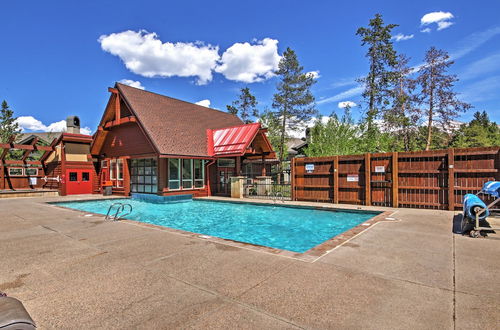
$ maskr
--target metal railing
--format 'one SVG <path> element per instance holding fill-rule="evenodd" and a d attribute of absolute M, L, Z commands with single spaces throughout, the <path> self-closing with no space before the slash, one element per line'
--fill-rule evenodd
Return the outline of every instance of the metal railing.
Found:
<path fill-rule="evenodd" d="M 283 201 L 287 200 L 291 200 L 292 197 L 291 184 L 286 183 L 264 183 L 248 181 L 249 182 L 245 183 L 243 188 L 244 192 L 244 197 L 249 198 L 279 200 Z"/>

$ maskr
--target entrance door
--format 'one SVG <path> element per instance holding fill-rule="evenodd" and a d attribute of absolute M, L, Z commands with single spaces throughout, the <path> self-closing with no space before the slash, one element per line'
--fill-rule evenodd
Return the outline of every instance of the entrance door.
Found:
<path fill-rule="evenodd" d="M 66 192 L 68 195 L 77 194 L 92 194 L 92 183 L 91 170 L 71 169 L 66 171 Z"/>
<path fill-rule="evenodd" d="M 230 167 L 231 168 L 219 167 L 218 170 L 217 178 L 218 186 L 218 194 L 225 195 L 230 195 L 231 193 L 231 183 L 230 178 L 234 176 L 234 168 Z"/>

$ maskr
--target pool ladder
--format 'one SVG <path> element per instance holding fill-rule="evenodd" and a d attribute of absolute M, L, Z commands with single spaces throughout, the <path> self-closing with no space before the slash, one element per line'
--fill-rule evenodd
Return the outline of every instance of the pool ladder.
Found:
<path fill-rule="evenodd" d="M 271 197 L 270 195 L 271 201 L 272 199 L 274 203 L 278 203 L 277 202 L 279 198 L 282 202 L 283 203 L 285 202 L 283 194 L 280 192 L 274 192 L 276 193 L 271 193 Z"/>
<path fill-rule="evenodd" d="M 123 217 L 128 215 L 132 213 L 132 208 L 131 204 L 116 202 L 118 203 L 113 203 L 109 208 L 105 218 L 105 220 L 112 220 L 114 221 L 119 220 Z M 111 212 L 115 206 L 117 206 L 116 211 L 114 215 L 110 215 Z M 119 214 L 124 211 L 127 206 L 129 209 L 128 213 L 123 214 Z"/>

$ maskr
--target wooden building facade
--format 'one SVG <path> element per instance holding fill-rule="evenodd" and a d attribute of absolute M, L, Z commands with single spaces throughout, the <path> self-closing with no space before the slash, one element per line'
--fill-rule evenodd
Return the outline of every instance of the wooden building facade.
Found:
<path fill-rule="evenodd" d="M 214 195 L 228 195 L 230 191 L 230 178 L 241 174 L 243 161 L 259 159 L 263 161 L 275 158 L 275 154 L 266 136 L 266 130 L 262 128 L 259 123 L 245 124 L 236 116 L 223 112 L 117 83 L 114 88 L 108 88 L 111 94 L 91 146 L 90 152 L 94 160 L 101 191 L 106 186 L 112 186 L 112 193 L 126 196 L 132 193 L 143 193 L 165 195 L 191 194 L 195 197 Z"/>

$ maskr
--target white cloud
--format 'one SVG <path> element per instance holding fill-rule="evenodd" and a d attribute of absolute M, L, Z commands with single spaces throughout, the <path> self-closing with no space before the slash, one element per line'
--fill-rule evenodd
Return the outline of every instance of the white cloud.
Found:
<path fill-rule="evenodd" d="M 465 101 L 470 103 L 487 101 L 494 99 L 498 97 L 498 87 L 500 84 L 500 75 L 496 75 L 473 83 L 468 85 L 463 88 L 464 92 L 462 94 L 460 98 Z"/>
<path fill-rule="evenodd" d="M 393 39 L 397 42 L 408 40 L 413 38 L 414 36 L 414 34 L 409 35 L 405 35 L 401 33 L 399 33 L 392 37 L 392 39 Z"/>
<path fill-rule="evenodd" d="M 136 81 L 127 79 L 123 79 L 118 82 L 125 85 L 126 85 L 143 90 L 145 89 L 144 85 L 143 87 L 140 81 Z"/>
<path fill-rule="evenodd" d="M 491 72 L 500 71 L 500 51 L 499 53 L 493 54 L 476 61 L 468 65 L 465 69 L 459 76 L 461 80 L 465 80 L 472 79 L 477 77 L 482 76 Z"/>
<path fill-rule="evenodd" d="M 130 71 L 145 77 L 170 77 L 174 76 L 187 77 L 196 77 L 198 84 L 205 84 L 212 80 L 212 70 L 217 66 L 217 62 L 219 58 L 218 50 L 218 46 L 206 45 L 199 43 L 167 42 L 163 43 L 158 37 L 156 33 L 149 33 L 143 30 L 137 32 L 129 30 L 123 32 L 100 36 L 98 40 L 103 50 L 119 57 Z"/>
<path fill-rule="evenodd" d="M 421 30 L 420 31 L 420 32 L 425 33 L 430 33 L 431 31 L 431 29 L 427 27 L 428 28 L 425 28 Z"/>
<path fill-rule="evenodd" d="M 421 19 L 421 26 L 429 25 L 435 23 L 437 24 L 437 31 L 442 30 L 447 28 L 454 24 L 455 23 L 448 21 L 455 17 L 454 16 L 451 12 L 447 12 L 439 11 L 437 12 L 433 12 L 425 14 Z M 430 30 L 425 29 L 421 31 L 424 32 L 430 32 Z"/>
<path fill-rule="evenodd" d="M 356 106 L 357 106 L 357 104 L 351 101 L 343 101 L 338 103 L 338 108 L 342 109 L 347 108 L 347 107 L 352 108 Z"/>
<path fill-rule="evenodd" d="M 462 45 L 459 49 L 455 51 L 450 54 L 450 58 L 454 60 L 458 59 L 466 55 L 479 47 L 488 41 L 492 38 L 500 34 L 500 26 L 499 26 L 480 32 L 471 34 L 462 41 Z"/>
<path fill-rule="evenodd" d="M 317 79 L 321 77 L 319 70 L 315 70 L 317 71 L 313 71 L 307 72 L 307 74 L 312 76 L 314 78 L 312 79 Z"/>
<path fill-rule="evenodd" d="M 224 75 L 227 79 L 249 83 L 258 82 L 268 79 L 274 76 L 274 71 L 277 70 L 280 59 L 277 46 L 279 41 L 268 37 L 260 41 L 256 41 L 254 45 L 247 42 L 243 43 L 235 43 L 224 52 L 220 60 L 220 64 L 215 69 L 215 71 Z"/>
<path fill-rule="evenodd" d="M 453 22 L 444 21 L 442 22 L 437 22 L 438 26 L 437 31 L 442 30 L 447 28 L 454 24 Z"/>
<path fill-rule="evenodd" d="M 195 102 L 195 104 L 206 107 L 210 107 L 211 102 L 209 101 L 211 100 L 205 99 L 203 100 L 201 100 L 197 102 Z"/>
<path fill-rule="evenodd" d="M 360 95 L 363 91 L 364 87 L 362 86 L 356 86 L 345 91 L 337 94 L 331 97 L 326 98 L 318 101 L 317 104 L 321 104 L 330 103 L 342 100 L 353 96 Z"/>
<path fill-rule="evenodd" d="M 63 120 L 49 124 L 48 126 L 44 125 L 41 121 L 37 119 L 32 116 L 21 116 L 16 119 L 23 132 L 31 132 L 35 131 L 50 132 L 62 132 L 66 131 L 66 120 Z M 81 134 L 85 134 L 90 135 L 92 131 L 89 127 L 82 127 L 80 130 Z"/>

